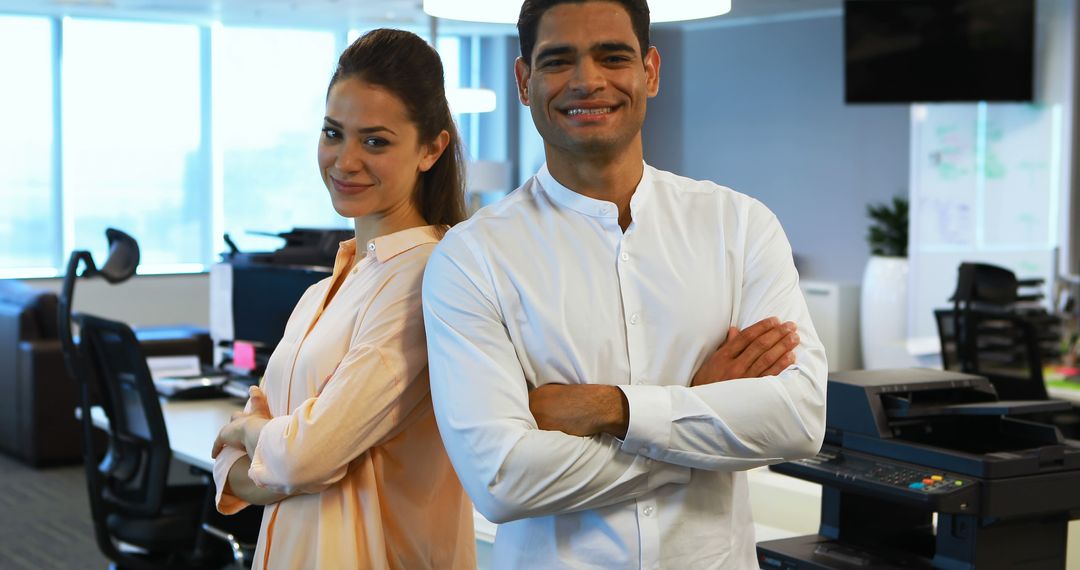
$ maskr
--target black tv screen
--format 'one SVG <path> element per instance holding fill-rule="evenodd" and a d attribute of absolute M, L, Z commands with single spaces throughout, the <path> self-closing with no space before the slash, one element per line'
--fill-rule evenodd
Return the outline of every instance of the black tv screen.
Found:
<path fill-rule="evenodd" d="M 844 7 L 845 63 L 845 96 L 848 103 L 969 102 L 974 101 L 1032 101 L 1033 90 L 1035 0 L 846 0 Z"/>

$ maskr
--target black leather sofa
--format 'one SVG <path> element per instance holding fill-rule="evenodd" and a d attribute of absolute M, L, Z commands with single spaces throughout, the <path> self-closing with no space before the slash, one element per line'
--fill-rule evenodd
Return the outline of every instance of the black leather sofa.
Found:
<path fill-rule="evenodd" d="M 74 415 L 77 402 L 77 385 L 65 370 L 57 328 L 57 297 L 55 293 L 34 288 L 16 280 L 0 280 L 0 451 L 35 467 L 79 462 L 81 458 L 79 427 Z M 147 356 L 198 354 L 204 365 L 212 361 L 211 341 L 205 329 L 182 326 L 136 330 Z"/>

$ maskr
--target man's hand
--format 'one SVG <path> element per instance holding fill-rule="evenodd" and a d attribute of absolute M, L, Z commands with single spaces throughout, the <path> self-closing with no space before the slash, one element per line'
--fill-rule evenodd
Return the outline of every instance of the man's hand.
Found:
<path fill-rule="evenodd" d="M 250 396 L 247 410 L 233 414 L 230 423 L 221 429 L 214 443 L 211 456 L 215 458 L 227 444 L 247 451 L 250 456 L 257 443 L 259 433 L 266 422 L 272 418 L 265 395 L 258 386 L 252 386 L 249 391 Z"/>
<path fill-rule="evenodd" d="M 800 342 L 795 323 L 791 322 L 781 323 L 776 317 L 770 317 L 740 331 L 734 327 L 729 328 L 728 338 L 705 362 L 695 375 L 690 386 L 697 386 L 739 378 L 754 378 L 778 374 L 795 362 L 794 350 Z"/>
<path fill-rule="evenodd" d="M 620 389 L 611 385 L 577 384 L 571 385 L 547 384 L 531 391 L 529 395 L 530 410 L 541 430 L 558 431 L 577 436 L 590 436 L 602 433 L 607 433 L 619 437 L 625 437 L 629 419 L 629 406 L 624 395 Z"/>

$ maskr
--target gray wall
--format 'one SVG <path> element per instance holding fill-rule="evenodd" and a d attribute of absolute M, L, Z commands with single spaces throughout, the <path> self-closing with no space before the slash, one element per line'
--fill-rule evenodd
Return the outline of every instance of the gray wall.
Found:
<path fill-rule="evenodd" d="M 207 274 L 181 274 L 177 275 L 154 275 L 138 276 L 124 283 L 112 286 L 101 279 L 79 280 L 75 286 L 73 311 L 98 315 L 125 322 L 132 326 L 149 326 L 182 324 L 209 327 L 209 280 Z M 27 283 L 34 287 L 53 291 L 59 294 L 63 279 L 27 279 Z"/>
<path fill-rule="evenodd" d="M 657 30 L 654 39 L 662 58 L 660 95 L 650 103 L 645 131 L 647 161 L 697 179 L 708 179 L 756 197 L 777 214 L 790 239 L 803 278 L 857 283 L 870 253 L 865 242 L 867 203 L 881 202 L 908 193 L 909 106 L 846 106 L 843 102 L 842 20 L 838 12 L 801 19 L 743 22 L 723 27 L 690 27 L 687 31 Z"/>

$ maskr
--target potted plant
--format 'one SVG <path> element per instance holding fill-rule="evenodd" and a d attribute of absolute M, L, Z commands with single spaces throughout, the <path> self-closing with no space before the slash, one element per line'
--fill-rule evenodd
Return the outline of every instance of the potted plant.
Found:
<path fill-rule="evenodd" d="M 864 271 L 861 289 L 860 314 L 860 333 L 864 368 L 871 369 L 913 366 L 914 360 L 906 351 L 908 294 L 908 263 L 907 256 L 909 221 L 909 204 L 907 198 L 896 196 L 891 203 L 867 205 L 867 214 L 871 222 L 866 238 L 871 250 L 871 256 Z"/>
<path fill-rule="evenodd" d="M 866 238 L 870 246 L 872 255 L 884 257 L 907 258 L 909 215 L 909 204 L 906 198 L 895 196 L 891 205 L 885 204 L 867 204 L 867 215 L 872 221 Z"/>

